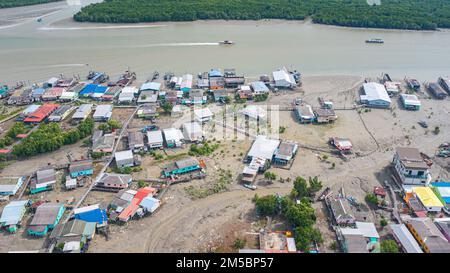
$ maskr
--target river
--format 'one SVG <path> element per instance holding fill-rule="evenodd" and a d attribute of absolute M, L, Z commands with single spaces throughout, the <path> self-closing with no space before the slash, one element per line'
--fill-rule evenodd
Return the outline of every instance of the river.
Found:
<path fill-rule="evenodd" d="M 275 69 L 284 66 L 300 70 L 305 75 L 357 75 L 374 77 L 386 72 L 397 78 L 401 79 L 406 76 L 417 78 L 421 81 L 434 80 L 439 76 L 450 75 L 450 31 L 421 32 L 413 31 L 359 29 L 317 25 L 309 22 L 276 20 L 264 21 L 230 21 L 165 22 L 152 24 L 124 25 L 80 24 L 67 20 L 81 7 L 77 6 L 69 6 L 63 2 L 55 5 L 62 8 L 58 11 L 53 11 L 40 22 L 35 19 L 26 20 L 19 24 L 0 29 L 0 83 L 13 84 L 18 81 L 36 82 L 63 73 L 67 75 L 76 74 L 84 77 L 89 70 L 97 70 L 106 72 L 115 77 L 128 68 L 138 73 L 138 79 L 144 80 L 157 70 L 163 73 L 167 71 L 178 73 L 190 72 L 194 74 L 214 68 L 236 68 L 237 72 L 250 76 L 268 74 Z M 368 38 L 383 38 L 386 44 L 381 45 L 364 43 Z M 234 41 L 235 45 L 219 45 L 217 42 L 225 39 Z M 0 15 L 5 13 L 9 10 L 0 10 Z"/>

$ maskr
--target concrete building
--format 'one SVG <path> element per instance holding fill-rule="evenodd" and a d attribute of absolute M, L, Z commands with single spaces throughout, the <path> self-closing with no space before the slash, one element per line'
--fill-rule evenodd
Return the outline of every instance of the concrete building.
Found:
<path fill-rule="evenodd" d="M 132 131 L 128 132 L 128 148 L 134 152 L 145 151 L 146 149 L 145 145 L 144 144 L 144 134 L 140 131 Z"/>
<path fill-rule="evenodd" d="M 267 110 L 264 108 L 258 105 L 249 105 L 244 108 L 245 109 L 240 110 L 240 113 L 246 117 L 247 117 L 254 120 L 267 120 Z"/>
<path fill-rule="evenodd" d="M 436 195 L 431 189 L 430 187 L 414 187 L 413 186 L 412 191 L 417 197 L 424 207 L 425 207 L 428 212 L 433 212 L 437 213 L 441 212 L 441 211 L 444 206 L 437 196 Z"/>
<path fill-rule="evenodd" d="M 167 129 L 163 129 L 163 133 L 166 146 L 166 147 L 171 148 L 177 147 L 181 147 L 183 143 L 184 137 L 182 132 L 181 131 L 181 130 L 174 128 L 169 128 Z"/>
<path fill-rule="evenodd" d="M 124 151 L 116 152 L 115 155 L 116 164 L 118 168 L 131 167 L 135 166 L 135 162 L 133 154 L 131 150 L 126 150 Z"/>
<path fill-rule="evenodd" d="M 393 161 L 394 168 L 399 178 L 404 185 L 420 185 L 424 186 L 428 185 L 431 180 L 431 175 L 429 171 L 429 167 L 424 160 L 421 155 L 418 149 L 414 148 L 410 148 L 398 147 L 394 156 Z"/>
<path fill-rule="evenodd" d="M 212 120 L 214 116 L 214 115 L 209 108 L 201 108 L 199 109 L 195 109 L 194 112 L 195 120 L 199 122 L 200 123 L 204 123 Z"/>
<path fill-rule="evenodd" d="M 273 159 L 274 163 L 280 165 L 284 165 L 289 164 L 296 154 L 298 149 L 298 144 L 294 142 L 284 141 L 282 141 L 276 151 Z"/>
<path fill-rule="evenodd" d="M 110 120 L 110 119 L 112 115 L 113 106 L 110 104 L 105 104 L 101 105 L 97 105 L 95 111 L 93 115 L 94 120 L 98 122 L 104 122 Z"/>
<path fill-rule="evenodd" d="M 390 108 L 391 104 L 391 100 L 384 86 L 381 84 L 373 82 L 369 82 L 371 83 L 364 83 L 363 85 L 364 95 L 360 96 L 361 103 L 366 105 L 370 107 L 381 108 Z"/>
<path fill-rule="evenodd" d="M 202 127 L 196 122 L 190 122 L 188 123 L 184 123 L 183 126 L 183 131 L 184 139 L 185 139 L 191 142 L 202 142 L 204 139 L 204 135 L 202 129 Z"/>
<path fill-rule="evenodd" d="M 264 165 L 266 166 L 272 162 L 274 156 L 276 151 L 280 144 L 280 140 L 272 139 L 267 138 L 267 136 L 261 135 L 259 135 L 254 142 L 248 153 L 246 157 L 246 162 L 251 162 L 253 158 L 259 158 L 265 160 L 265 164 Z"/>
<path fill-rule="evenodd" d="M 147 134 L 147 144 L 149 149 L 162 148 L 163 146 L 163 138 L 162 131 L 158 130 L 159 131 L 148 131 Z"/>

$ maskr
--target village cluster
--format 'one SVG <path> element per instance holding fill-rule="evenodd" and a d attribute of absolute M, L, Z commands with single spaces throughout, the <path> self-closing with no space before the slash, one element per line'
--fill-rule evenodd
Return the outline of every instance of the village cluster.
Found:
<path fill-rule="evenodd" d="M 10 88 L 4 86 L 0 90 L 5 105 L 22 109 L 3 120 L 26 124 L 27 132 L 13 135 L 14 140 L 4 144 L 0 152 L 3 160 L 20 160 L 24 157 L 13 148 L 34 135 L 43 124 L 58 123 L 67 131 L 91 119 L 95 122 L 88 144 L 89 153 L 86 157 L 70 158 L 69 164 L 50 166 L 12 177 L 0 177 L 0 193 L 2 197 L 0 225 L 4 233 L 15 233 L 24 228 L 28 236 L 46 238 L 43 250 L 50 252 L 86 252 L 96 234 L 109 235 L 109 223 L 121 224 L 155 213 L 164 203 L 163 196 L 171 185 L 205 177 L 208 172 L 203 155 L 209 151 L 195 149 L 211 148 L 205 127 L 216 124 L 242 133 L 255 140 L 243 158 L 243 169 L 238 181 L 249 190 L 256 190 L 256 177 L 268 171 L 272 167 L 290 169 L 300 148 L 308 148 L 308 144 L 300 140 L 275 138 L 258 130 L 250 133 L 248 129 L 221 123 L 223 112 L 212 110 L 214 105 L 220 109 L 231 102 L 245 102 L 243 109 L 235 113 L 256 124 L 267 122 L 269 111 L 261 105 L 270 95 L 285 90 L 296 92 L 302 84 L 300 73 L 283 68 L 273 71 L 271 76 L 264 75 L 253 81 L 237 74 L 234 69 L 214 69 L 196 76 L 189 74 L 177 76 L 170 72 L 161 77 L 156 71 L 150 79 L 137 86 L 135 73 L 127 71 L 114 82 L 105 73 L 91 72 L 84 81 L 78 76 L 68 78 L 62 75 L 31 86 L 22 83 Z M 415 148 L 397 147 L 391 164 L 396 183 L 375 188 L 373 193 L 375 205 L 392 211 L 398 223 L 390 225 L 393 237 L 405 252 L 450 252 L 450 220 L 440 217 L 450 212 L 446 204 L 450 202 L 450 184 L 440 180 L 429 171 L 432 160 Z M 352 211 L 359 207 L 356 201 L 342 193 L 334 194 L 328 187 L 319 198 L 326 203 L 341 249 L 345 252 L 380 252 L 379 236 L 374 224 L 356 218 Z M 380 83 L 367 80 L 362 86 L 359 103 L 352 106 L 355 111 L 370 108 L 390 108 L 394 98 L 398 98 L 405 110 L 419 111 L 422 104 L 414 93 L 422 87 L 416 79 L 405 79 L 409 92 L 401 93 L 401 83 L 392 81 L 386 73 Z M 319 107 L 314 107 L 299 97 L 282 109 L 291 111 L 301 127 L 311 124 L 331 124 L 338 119 L 333 103 L 319 97 Z M 173 159 L 161 169 L 160 177 L 150 177 L 144 181 L 134 181 L 132 174 L 134 170 L 147 167 L 142 164 L 142 156 L 152 154 L 156 159 L 158 154 L 191 144 L 191 154 Z M 260 251 L 297 252 L 291 234 L 271 233 L 265 235 Z M 65 191 L 86 190 L 79 199 L 48 201 L 34 198 L 40 193 L 55 190 L 59 183 Z M 440 77 L 438 82 L 426 84 L 425 89 L 437 99 L 444 99 L 450 92 L 450 79 Z M 353 145 L 350 139 L 336 135 L 329 143 L 337 153 L 345 159 L 352 152 Z M 83 202 L 91 191 L 115 193 L 115 197 L 106 204 L 88 204 Z M 161 128 L 153 123 L 162 116 L 181 117 L 191 115 L 190 120 L 178 126 Z M 119 121 L 112 118 L 114 109 L 132 109 L 131 116 Z M 387 195 L 403 197 L 391 207 L 384 201 Z M 129 128 L 130 121 L 135 118 L 144 120 L 142 128 Z M 443 157 L 449 154 L 450 148 L 444 144 L 441 148 Z M 32 217 L 30 222 L 24 223 L 25 215 Z M 33 151 L 33 155 L 39 156 L 40 151 Z"/>

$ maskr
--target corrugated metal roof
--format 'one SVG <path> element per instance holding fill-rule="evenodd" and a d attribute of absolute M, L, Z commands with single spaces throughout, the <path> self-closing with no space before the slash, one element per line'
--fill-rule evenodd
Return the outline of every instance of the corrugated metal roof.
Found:
<path fill-rule="evenodd" d="M 2 224 L 6 226 L 9 225 L 13 225 L 18 224 L 21 220 L 25 212 L 25 208 L 26 204 L 30 201 L 26 200 L 23 200 L 19 201 L 12 201 L 3 208 L 3 210 L 2 214 L 0 218 L 0 224 Z"/>
<path fill-rule="evenodd" d="M 396 238 L 402 245 L 404 249 L 407 253 L 423 253 L 423 252 L 419 245 L 413 236 L 404 224 L 391 224 L 390 227 L 392 229 L 393 233 Z"/>

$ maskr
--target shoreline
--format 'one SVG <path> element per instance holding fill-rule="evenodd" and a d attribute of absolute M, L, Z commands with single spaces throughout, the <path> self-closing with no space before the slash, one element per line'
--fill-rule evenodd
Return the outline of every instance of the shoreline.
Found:
<path fill-rule="evenodd" d="M 130 23 L 112 23 L 90 22 L 83 22 L 75 21 L 72 16 L 64 19 L 53 22 L 49 24 L 49 28 L 62 30 L 67 29 L 67 30 L 74 29 L 95 29 L 91 27 L 99 27 L 106 26 L 111 29 L 128 28 L 141 28 L 157 26 L 178 25 L 197 23 L 202 23 L 237 25 L 254 25 L 285 24 L 312 25 L 322 27 L 328 27 L 340 29 L 371 31 L 402 32 L 410 32 L 414 33 L 419 32 L 425 33 L 444 32 L 450 32 L 450 29 L 445 29 L 439 28 L 435 30 L 422 30 L 400 29 L 378 28 L 354 27 L 343 26 L 327 24 L 314 23 L 310 17 L 304 20 L 267 19 L 255 20 L 225 20 L 221 19 L 207 20 L 181 21 L 162 21 L 152 22 Z"/>

